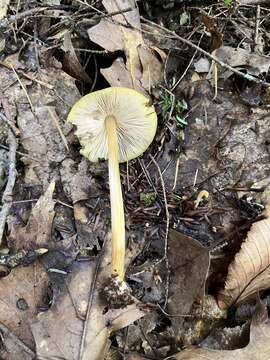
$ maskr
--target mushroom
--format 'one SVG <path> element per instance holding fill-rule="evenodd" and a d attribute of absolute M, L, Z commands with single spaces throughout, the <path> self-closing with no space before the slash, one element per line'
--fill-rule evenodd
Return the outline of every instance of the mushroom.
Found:
<path fill-rule="evenodd" d="M 143 153 L 148 147 L 152 141 L 155 135 L 157 126 L 157 116 L 154 107 L 149 103 L 149 99 L 145 96 L 132 89 L 120 87 L 111 87 L 99 91 L 93 92 L 81 98 L 72 108 L 68 116 L 68 121 L 77 126 L 76 134 L 82 147 L 80 153 L 93 162 L 97 161 L 101 158 L 108 159 L 111 212 L 112 244 L 112 273 L 118 275 L 121 281 L 124 279 L 125 238 L 125 228 L 124 211 L 119 168 L 119 162 L 125 162 L 135 158 Z"/>

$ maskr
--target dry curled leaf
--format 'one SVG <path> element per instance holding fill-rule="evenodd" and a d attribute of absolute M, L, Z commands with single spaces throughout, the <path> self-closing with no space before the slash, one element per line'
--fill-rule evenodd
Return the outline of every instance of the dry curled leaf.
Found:
<path fill-rule="evenodd" d="M 262 73 L 267 73 L 269 69 L 270 65 L 270 57 L 249 52 L 250 51 L 240 48 L 235 48 L 228 46 L 222 46 L 211 53 L 221 61 L 233 67 L 242 68 L 247 68 L 248 72 L 253 75 L 257 76 Z"/>
<path fill-rule="evenodd" d="M 79 60 L 74 49 L 70 33 L 68 30 L 64 35 L 64 40 L 62 48 L 63 48 L 64 52 L 63 64 L 63 68 L 68 74 L 77 79 L 81 81 L 83 81 L 91 85 L 92 84 L 92 80 L 91 79 L 84 69 Z"/>
<path fill-rule="evenodd" d="M 60 356 L 67 360 L 79 359 L 86 360 L 102 360 L 110 347 L 110 342 L 109 337 L 112 331 L 115 331 L 129 325 L 146 314 L 146 312 L 142 310 L 134 303 L 123 308 L 119 309 L 108 309 L 106 301 L 100 294 L 110 273 L 110 257 L 109 251 L 104 253 L 100 262 L 96 260 L 89 262 L 74 262 L 71 269 L 70 274 L 64 281 L 64 288 L 59 297 L 55 299 L 53 304 L 49 311 L 40 315 L 32 325 L 32 329 L 36 343 L 37 355 L 41 358 L 48 358 L 53 359 Z"/>
<path fill-rule="evenodd" d="M 249 344 L 245 347 L 240 349 L 234 350 L 216 350 L 205 348 L 192 347 L 185 350 L 177 355 L 174 356 L 176 360 L 236 360 L 269 360 L 270 348 L 270 321 L 267 317 L 267 311 L 266 307 L 259 302 L 257 306 L 254 314 L 252 320 L 250 330 L 250 340 Z"/>
<path fill-rule="evenodd" d="M 8 240 L 11 246 L 17 250 L 31 250 L 43 247 L 43 249 L 47 247 L 51 237 L 51 232 L 53 219 L 55 214 L 54 210 L 55 202 L 52 197 L 55 187 L 55 181 L 53 180 L 50 184 L 45 193 L 40 198 L 34 207 L 31 214 L 27 224 L 25 227 L 19 227 L 12 223 L 12 221 L 9 221 L 9 225 L 11 229 L 11 232 Z"/>
<path fill-rule="evenodd" d="M 218 303 L 221 308 L 226 308 L 232 305 L 242 302 L 252 295 L 259 291 L 270 287 L 270 221 L 269 217 L 270 211 L 270 204 L 266 208 L 265 214 L 267 218 L 254 223 L 249 231 L 245 240 L 242 245 L 240 250 L 236 255 L 234 261 L 230 264 L 224 289 L 219 292 L 218 297 Z"/>
<path fill-rule="evenodd" d="M 30 322 L 37 314 L 40 308 L 44 305 L 44 299 L 46 299 L 46 293 L 48 285 L 48 276 L 42 265 L 38 261 L 30 266 L 20 266 L 11 271 L 9 275 L 0 279 L 0 322 L 4 324 L 7 328 L 27 346 L 32 350 L 34 350 L 34 341 L 30 327 Z M 10 358 L 11 360 L 15 358 Z"/>
<path fill-rule="evenodd" d="M 88 32 L 90 39 L 101 46 L 106 50 L 111 52 L 118 51 L 124 51 L 126 56 L 126 64 L 121 57 L 115 61 L 110 68 L 101 70 L 102 73 L 112 86 L 125 86 L 130 87 L 142 92 L 149 91 L 149 89 L 160 81 L 162 77 L 162 63 L 155 54 L 145 43 L 141 32 L 140 15 L 134 0 L 103 0 L 102 2 L 108 13 L 112 13 L 131 8 L 132 10 L 115 15 L 107 19 L 102 19 L 99 24 L 89 29 Z"/>

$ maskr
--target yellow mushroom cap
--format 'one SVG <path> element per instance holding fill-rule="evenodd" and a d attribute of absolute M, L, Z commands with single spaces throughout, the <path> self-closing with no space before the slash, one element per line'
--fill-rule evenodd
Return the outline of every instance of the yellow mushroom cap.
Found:
<path fill-rule="evenodd" d="M 72 108 L 68 116 L 68 121 L 77 126 L 76 134 L 82 146 L 81 153 L 90 160 L 94 162 L 101 158 L 108 159 L 108 136 L 105 124 L 105 119 L 109 116 L 113 116 L 116 122 L 119 150 L 119 161 L 124 162 L 132 159 L 142 154 L 148 147 L 152 141 L 155 135 L 157 126 L 157 116 L 154 107 L 149 104 L 149 99 L 145 96 L 130 88 L 116 87 L 112 87 L 93 92 L 81 98 Z"/>

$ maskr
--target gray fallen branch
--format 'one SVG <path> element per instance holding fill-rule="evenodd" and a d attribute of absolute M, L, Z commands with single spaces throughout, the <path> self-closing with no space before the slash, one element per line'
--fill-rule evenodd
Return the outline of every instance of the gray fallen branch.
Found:
<path fill-rule="evenodd" d="M 9 129 L 8 134 L 9 153 L 8 162 L 8 180 L 2 198 L 2 207 L 0 213 L 0 244 L 1 244 L 5 226 L 7 216 L 8 216 L 12 203 L 12 195 L 17 173 L 16 170 L 16 152 L 18 144 L 15 136 L 12 129 Z"/>

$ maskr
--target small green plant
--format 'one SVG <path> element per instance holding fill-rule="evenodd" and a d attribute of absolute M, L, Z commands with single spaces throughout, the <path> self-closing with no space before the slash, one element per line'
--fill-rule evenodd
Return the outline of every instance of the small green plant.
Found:
<path fill-rule="evenodd" d="M 159 104 L 161 105 L 162 111 L 162 115 L 163 119 L 166 119 L 171 112 L 172 110 L 171 118 L 175 120 L 176 124 L 182 129 L 184 129 L 188 124 L 184 115 L 183 114 L 187 109 L 188 111 L 188 105 L 185 99 L 177 100 L 175 101 L 175 96 L 166 90 L 161 94 Z"/>
<path fill-rule="evenodd" d="M 233 4 L 233 0 L 224 0 L 224 4 L 228 7 L 229 7 Z"/>
<path fill-rule="evenodd" d="M 148 207 L 149 206 L 153 205 L 156 199 L 156 194 L 155 192 L 151 192 L 147 193 L 141 192 L 140 195 L 140 200 L 143 204 L 143 205 Z"/>

